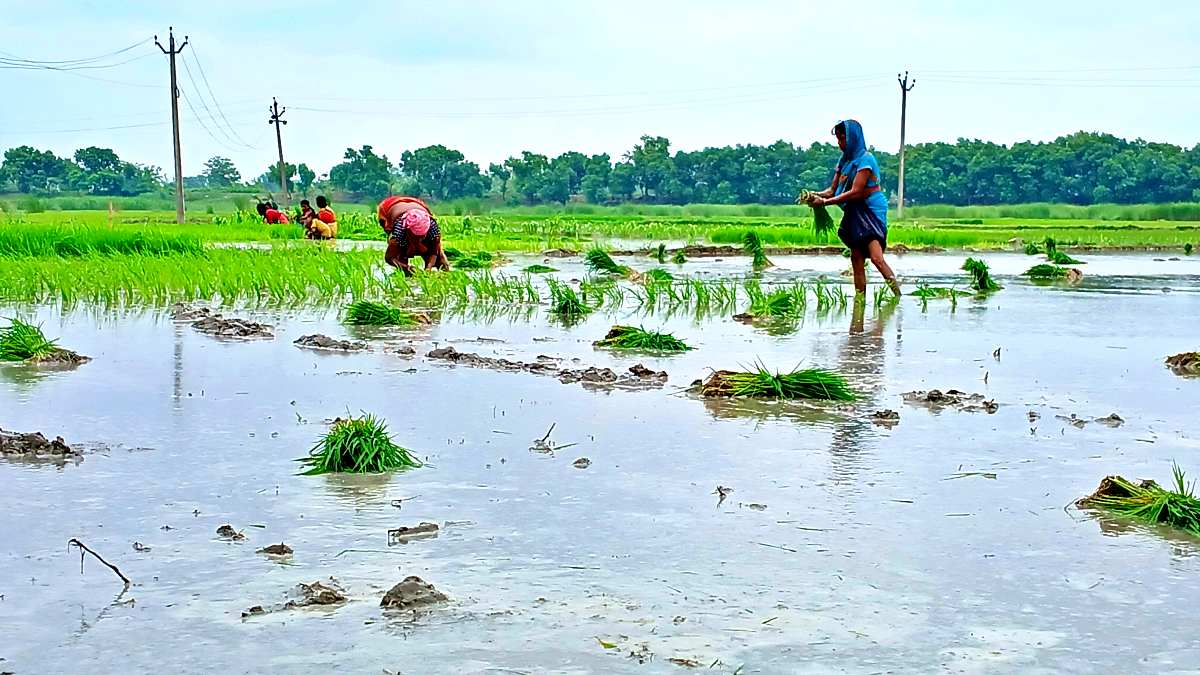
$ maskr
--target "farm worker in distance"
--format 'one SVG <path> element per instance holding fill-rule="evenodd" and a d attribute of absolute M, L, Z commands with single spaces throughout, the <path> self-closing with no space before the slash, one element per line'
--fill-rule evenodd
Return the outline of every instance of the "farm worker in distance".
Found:
<path fill-rule="evenodd" d="M 379 225 L 389 235 L 385 258 L 387 264 L 399 268 L 408 276 L 413 275 L 409 259 L 415 256 L 423 258 L 426 270 L 435 269 L 450 270 L 449 265 L 443 250 L 440 229 L 428 206 L 417 197 L 391 196 L 380 202 L 377 212 Z"/>
<path fill-rule="evenodd" d="M 838 162 L 832 184 L 828 189 L 808 195 L 806 202 L 814 206 L 835 205 L 842 207 L 843 217 L 837 234 L 850 251 L 856 295 L 866 295 L 865 260 L 869 258 L 881 274 L 896 297 L 901 294 L 899 285 L 883 254 L 887 244 L 887 213 L 888 201 L 881 188 L 881 176 L 877 160 L 867 149 L 861 125 L 854 119 L 838 122 L 833 129 L 842 155 Z"/>
<path fill-rule="evenodd" d="M 288 224 L 290 221 L 286 214 L 279 210 L 275 204 L 259 203 L 257 206 L 257 212 L 264 218 L 266 223 L 271 224 Z"/>
<path fill-rule="evenodd" d="M 327 207 L 328 203 L 323 196 L 318 196 L 317 203 L 321 211 L 314 210 L 307 199 L 301 200 L 300 204 L 301 210 L 300 221 L 304 228 L 308 238 L 319 240 L 336 238 L 337 225 L 335 213 Z"/>

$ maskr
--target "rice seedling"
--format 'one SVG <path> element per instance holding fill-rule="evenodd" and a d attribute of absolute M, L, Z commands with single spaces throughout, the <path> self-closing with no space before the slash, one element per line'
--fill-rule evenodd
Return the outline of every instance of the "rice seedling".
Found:
<path fill-rule="evenodd" d="M 654 254 L 653 254 L 656 260 L 659 264 L 665 264 L 666 260 L 666 247 L 664 243 L 660 243 L 655 250 Z"/>
<path fill-rule="evenodd" d="M 668 352 L 683 352 L 693 349 L 687 344 L 670 334 L 645 330 L 643 327 L 637 327 L 618 325 L 612 327 L 604 338 L 594 343 L 595 346 L 619 350 Z"/>
<path fill-rule="evenodd" d="M 379 473 L 421 467 L 422 463 L 407 449 L 394 443 L 387 431 L 385 423 L 371 414 L 366 414 L 361 417 L 336 420 L 331 428 L 314 446 L 307 457 L 297 460 L 307 468 L 301 475 L 317 475 L 327 473 Z"/>
<path fill-rule="evenodd" d="M 672 258 L 673 264 L 681 265 L 686 263 L 687 259 L 684 253 L 683 249 L 677 249 Z M 1185 245 L 1185 250 L 1190 256 L 1190 244 Z"/>
<path fill-rule="evenodd" d="M 556 272 L 559 271 L 555 268 L 541 264 L 532 264 L 523 269 L 524 273 L 535 274 L 540 274 Z"/>
<path fill-rule="evenodd" d="M 192 232 L 174 232 L 156 228 L 147 228 L 136 230 L 102 228 L 70 222 L 49 224 L 25 224 L 19 227 L 0 227 L 0 257 L 23 257 L 44 256 L 77 257 L 91 254 L 104 255 L 122 255 L 126 254 L 151 255 L 197 254 L 203 252 L 204 246 L 200 236 Z"/>
<path fill-rule="evenodd" d="M 378 302 L 367 300 L 360 300 L 350 304 L 346 307 L 343 322 L 349 325 L 364 326 L 413 326 L 419 323 L 412 313 Z"/>
<path fill-rule="evenodd" d="M 630 276 L 632 272 L 631 268 L 617 264 L 607 252 L 600 248 L 596 247 L 587 251 L 585 255 L 585 263 L 592 272 L 598 273 L 613 274 L 625 276 Z"/>
<path fill-rule="evenodd" d="M 991 277 L 987 264 L 981 260 L 968 257 L 961 268 L 971 275 L 971 287 L 980 293 L 995 291 L 1001 288 Z"/>
<path fill-rule="evenodd" d="M 644 281 L 647 283 L 660 283 L 673 281 L 675 277 L 667 270 L 660 268 L 654 268 L 644 273 Z"/>
<path fill-rule="evenodd" d="M 796 202 L 805 204 L 811 207 L 813 212 L 813 231 L 816 236 L 822 240 L 827 239 L 829 234 L 834 231 L 835 227 L 834 221 L 826 206 L 822 205 L 813 205 L 813 199 L 817 194 L 810 191 L 804 190 Z"/>
<path fill-rule="evenodd" d="M 899 297 L 894 294 L 888 286 L 876 286 L 873 297 L 874 306 L 878 308 L 886 305 L 899 303 Z"/>
<path fill-rule="evenodd" d="M 447 260 L 452 261 L 454 268 L 461 270 L 468 270 L 489 269 L 494 266 L 499 262 L 500 258 L 487 251 L 479 251 L 469 254 L 463 253 L 454 248 L 446 249 Z M 450 251 L 454 251 L 455 256 L 451 257 Z"/>
<path fill-rule="evenodd" d="M 748 230 L 743 236 L 743 248 L 746 254 L 752 256 L 752 265 L 753 269 L 758 270 L 765 269 L 773 266 L 773 264 L 766 256 L 762 242 L 757 233 L 752 230 Z"/>
<path fill-rule="evenodd" d="M 1075 259 L 1063 252 L 1056 249 L 1046 253 L 1049 261 L 1057 265 L 1065 265 L 1084 264 L 1083 262 Z"/>
<path fill-rule="evenodd" d="M 579 317 L 591 312 L 592 308 L 583 301 L 570 286 L 565 283 L 549 278 L 547 282 L 549 287 L 551 298 L 550 312 L 561 317 Z"/>
<path fill-rule="evenodd" d="M 1192 255 L 1193 251 L 1193 244 L 1190 242 L 1186 242 L 1183 247 L 1183 251 L 1185 255 Z"/>
<path fill-rule="evenodd" d="M 952 288 L 940 287 L 934 287 L 923 282 L 918 284 L 917 288 L 909 294 L 923 299 L 948 298 L 953 298 L 960 296 L 971 295 L 971 293 Z"/>
<path fill-rule="evenodd" d="M 38 360 L 54 354 L 59 348 L 54 340 L 47 339 L 39 326 L 26 323 L 18 318 L 14 317 L 8 319 L 9 325 L 0 329 L 0 361 L 13 361 Z"/>
<path fill-rule="evenodd" d="M 1027 255 L 1037 255 L 1041 253 L 1041 249 L 1036 242 L 1026 242 L 1024 246 L 1024 253 Z"/>
<path fill-rule="evenodd" d="M 1043 242 L 1043 247 L 1047 255 L 1051 256 L 1056 249 L 1057 243 L 1055 239 L 1051 237 L 1047 236 Z"/>
<path fill-rule="evenodd" d="M 756 317 L 793 317 L 803 312 L 802 307 L 799 307 L 794 294 L 785 290 L 776 289 L 753 298 L 748 313 Z"/>
<path fill-rule="evenodd" d="M 834 372 L 820 368 L 796 369 L 786 373 L 770 372 L 762 362 L 756 362 L 748 372 L 716 371 L 702 386 L 701 393 L 707 397 L 744 397 L 785 399 L 807 399 L 849 401 L 855 400 L 859 397 L 842 376 Z"/>
<path fill-rule="evenodd" d="M 1067 268 L 1055 265 L 1047 264 L 1038 264 L 1027 270 L 1024 275 L 1034 279 L 1055 279 L 1067 277 L 1069 271 Z"/>
<path fill-rule="evenodd" d="M 1079 500 L 1078 505 L 1085 508 L 1098 508 L 1150 524 L 1165 524 L 1200 536 L 1200 500 L 1195 497 L 1195 481 L 1188 483 L 1184 472 L 1177 464 L 1172 463 L 1173 484 L 1171 489 L 1163 488 L 1153 481 L 1147 480 L 1136 484 L 1119 476 L 1108 476 L 1094 494 Z"/>

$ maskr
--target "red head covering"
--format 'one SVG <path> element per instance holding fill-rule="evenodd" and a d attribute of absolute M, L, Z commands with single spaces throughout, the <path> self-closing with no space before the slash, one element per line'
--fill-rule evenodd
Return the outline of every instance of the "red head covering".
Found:
<path fill-rule="evenodd" d="M 382 220 L 386 220 L 386 215 L 393 206 L 400 203 L 414 203 L 420 206 L 431 215 L 432 212 L 428 205 L 420 199 L 415 197 L 399 196 L 389 196 L 379 203 L 377 211 L 377 217 Z"/>

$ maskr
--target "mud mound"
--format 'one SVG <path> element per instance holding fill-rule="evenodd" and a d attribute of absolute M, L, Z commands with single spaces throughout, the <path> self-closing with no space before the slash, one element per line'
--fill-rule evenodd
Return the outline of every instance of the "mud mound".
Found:
<path fill-rule="evenodd" d="M 294 551 L 292 548 L 283 543 L 278 543 L 267 546 L 258 550 L 257 553 L 261 553 L 273 556 L 285 556 L 292 555 Z"/>
<path fill-rule="evenodd" d="M 562 248 L 544 250 L 541 255 L 548 258 L 561 258 L 574 257 L 579 255 L 579 251 Z"/>
<path fill-rule="evenodd" d="M 302 336 L 292 343 L 298 346 L 307 348 L 346 352 L 368 350 L 367 344 L 361 341 L 339 340 L 320 334 Z"/>
<path fill-rule="evenodd" d="M 582 369 L 560 368 L 556 359 L 542 355 L 533 362 L 523 362 L 500 358 L 488 357 L 466 352 L 460 352 L 450 346 L 429 351 L 426 358 L 449 361 L 456 364 L 512 372 L 521 371 L 539 375 L 553 376 L 565 384 L 579 383 L 585 386 L 632 388 L 652 388 L 664 386 L 669 376 L 665 371 L 653 371 L 640 364 L 631 367 L 626 374 L 619 374 L 608 368 L 589 367 Z"/>
<path fill-rule="evenodd" d="M 70 366 L 82 364 L 92 360 L 91 358 L 63 348 L 56 348 L 45 355 L 37 356 L 27 359 L 26 363 L 51 366 Z"/>
<path fill-rule="evenodd" d="M 171 307 L 171 315 L 174 320 L 181 321 L 194 321 L 212 316 L 214 311 L 206 307 L 196 307 L 190 306 L 184 303 L 177 303 Z"/>
<path fill-rule="evenodd" d="M 327 606 L 338 605 L 346 602 L 345 591 L 334 577 L 329 577 L 328 582 L 316 581 L 308 584 L 300 583 L 288 591 L 284 602 L 268 607 L 261 605 L 255 605 L 242 612 L 242 618 L 251 616 L 311 606 Z"/>
<path fill-rule="evenodd" d="M 982 411 L 992 414 L 998 410 L 999 406 L 994 400 L 987 400 L 981 393 L 969 394 L 960 390 L 950 389 L 944 392 L 936 389 L 931 390 L 907 392 L 902 395 L 904 402 L 912 405 L 925 406 L 935 413 L 950 407 L 967 412 L 977 412 Z"/>
<path fill-rule="evenodd" d="M 406 611 L 415 610 L 439 603 L 449 601 L 448 597 L 433 586 L 416 576 L 409 576 L 389 590 L 382 598 L 380 606 L 384 608 Z"/>
<path fill-rule="evenodd" d="M 1076 501 L 1076 506 L 1083 508 L 1095 508 L 1099 506 L 1095 500 L 1115 498 L 1125 498 L 1134 496 L 1133 492 L 1126 488 L 1125 485 L 1134 485 L 1143 490 L 1158 488 L 1157 482 L 1150 480 L 1144 480 L 1139 483 L 1135 483 L 1118 476 L 1107 476 L 1101 482 L 1096 490 L 1091 494 Z"/>
<path fill-rule="evenodd" d="M 273 326 L 237 318 L 226 319 L 219 314 L 215 314 L 192 322 L 191 326 L 199 331 L 218 337 L 253 338 L 273 338 Z"/>
<path fill-rule="evenodd" d="M 872 413 L 871 418 L 872 422 L 876 425 L 885 427 L 890 429 L 900 423 L 900 417 L 899 413 L 890 409 L 884 409 L 878 410 Z"/>
<path fill-rule="evenodd" d="M 1166 358 L 1165 363 L 1175 374 L 1187 376 L 1190 375 L 1200 375 L 1200 352 L 1186 352 L 1171 356 Z"/>
<path fill-rule="evenodd" d="M 26 433 L 6 431 L 0 428 L 0 456 L 27 459 L 65 459 L 78 457 L 78 453 L 65 443 L 61 436 L 49 441 L 41 432 Z"/>

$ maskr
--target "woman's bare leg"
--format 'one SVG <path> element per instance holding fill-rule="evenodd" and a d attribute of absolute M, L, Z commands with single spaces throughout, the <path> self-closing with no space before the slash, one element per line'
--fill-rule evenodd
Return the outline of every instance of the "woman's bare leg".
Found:
<path fill-rule="evenodd" d="M 884 258 L 882 247 L 878 240 L 872 240 L 868 245 L 868 253 L 873 264 L 878 270 L 884 278 L 888 286 L 896 296 L 901 296 L 899 285 L 895 278 L 895 274 Z"/>
<path fill-rule="evenodd" d="M 851 257 L 854 285 L 856 294 L 865 294 L 866 290 L 866 285 L 865 260 L 861 252 L 852 249 Z"/>

